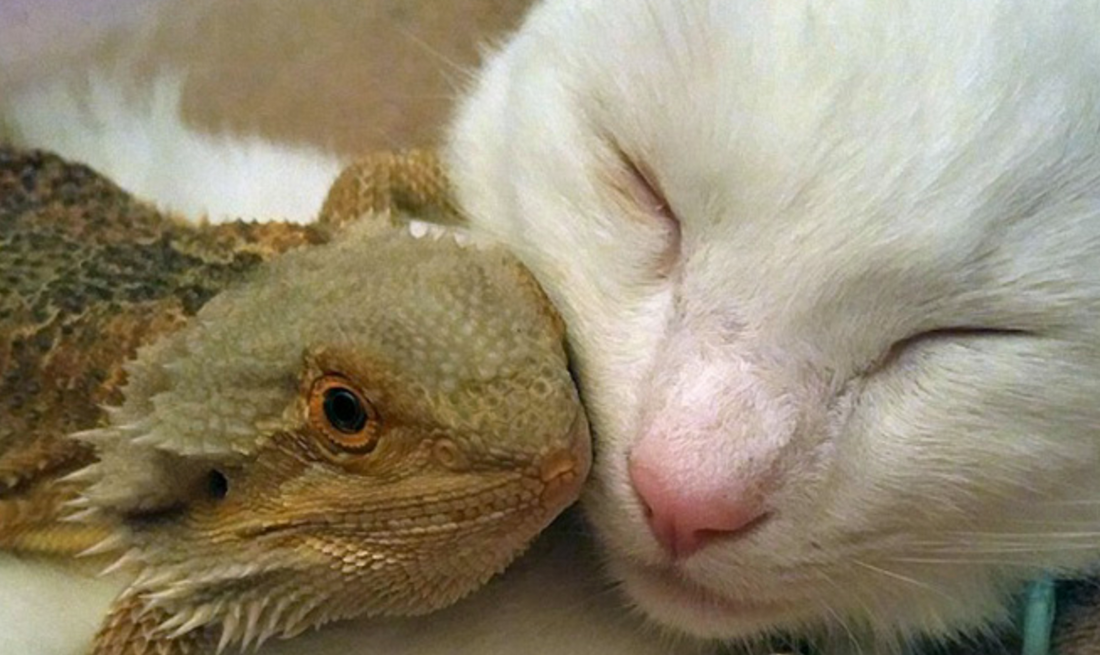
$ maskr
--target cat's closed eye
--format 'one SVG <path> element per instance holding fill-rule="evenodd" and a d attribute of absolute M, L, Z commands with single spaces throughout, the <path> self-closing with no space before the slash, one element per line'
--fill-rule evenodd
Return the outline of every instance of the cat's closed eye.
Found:
<path fill-rule="evenodd" d="M 663 240 L 662 248 L 652 262 L 651 269 L 658 277 L 668 277 L 680 259 L 682 230 L 681 222 L 655 175 L 644 163 L 616 148 L 620 165 L 616 180 L 615 186 L 625 198 L 628 204 L 627 215 L 641 222 L 647 227 L 655 227 L 661 231 Z"/>
<path fill-rule="evenodd" d="M 873 373 L 898 364 L 908 355 L 920 348 L 929 347 L 944 343 L 964 343 L 968 341 L 979 339 L 1023 337 L 1032 334 L 1026 331 L 1010 328 L 998 328 L 963 326 L 955 326 L 921 331 L 893 342 L 871 365 L 868 372 Z"/>

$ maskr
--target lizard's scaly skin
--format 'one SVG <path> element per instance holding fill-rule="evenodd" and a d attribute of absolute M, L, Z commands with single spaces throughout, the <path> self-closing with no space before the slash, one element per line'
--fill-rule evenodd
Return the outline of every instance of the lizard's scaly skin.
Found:
<path fill-rule="evenodd" d="M 180 328 L 206 301 L 267 258 L 292 247 L 324 240 L 319 229 L 283 224 L 236 224 L 200 229 L 165 217 L 85 167 L 71 164 L 49 154 L 0 148 L 0 526 L 0 548 L 73 554 L 103 539 L 104 527 L 57 522 L 58 504 L 71 498 L 76 486 L 58 481 L 61 476 L 93 461 L 92 448 L 65 435 L 98 426 L 103 419 L 102 405 L 120 403 L 124 362 L 135 355 L 138 346 Z"/>
<path fill-rule="evenodd" d="M 434 153 L 427 151 L 410 150 L 401 152 L 384 152 L 373 154 L 346 168 L 340 175 L 330 191 L 322 209 L 320 219 L 323 224 L 343 225 L 365 213 L 399 213 L 414 214 L 423 219 L 446 224 L 455 223 L 459 213 L 452 201 L 448 181 Z"/>
<path fill-rule="evenodd" d="M 445 180 L 430 154 L 381 155 L 352 167 L 336 182 L 317 226 L 262 225 L 192 226 L 165 217 L 84 168 L 42 153 L 0 150 L 0 404 L 0 549 L 60 555 L 123 550 L 118 566 L 133 568 L 138 576 L 113 606 L 93 644 L 94 653 L 196 653 L 293 634 L 328 621 L 361 614 L 417 614 L 439 608 L 470 592 L 508 564 L 551 519 L 575 498 L 590 463 L 587 426 L 566 366 L 563 325 L 527 272 L 498 248 L 459 246 L 451 236 L 413 238 L 399 216 L 409 213 L 438 222 L 455 222 Z M 369 448 L 350 448 L 330 421 L 319 394 L 333 384 L 366 400 Z"/>

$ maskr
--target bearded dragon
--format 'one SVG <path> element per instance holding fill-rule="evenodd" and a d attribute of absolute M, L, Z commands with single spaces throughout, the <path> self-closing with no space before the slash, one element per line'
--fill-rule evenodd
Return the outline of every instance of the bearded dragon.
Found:
<path fill-rule="evenodd" d="M 113 604 L 90 648 L 94 654 L 179 655 L 250 646 L 356 614 L 415 615 L 444 607 L 469 593 L 505 567 L 578 493 L 591 461 L 587 424 L 567 367 L 563 324 L 527 271 L 497 247 L 466 245 L 406 218 L 409 212 L 444 222 L 456 216 L 434 158 L 421 153 L 376 157 L 352 167 L 337 180 L 316 225 L 259 224 L 191 225 L 160 214 L 86 168 L 45 153 L 0 148 L 0 549 L 42 556 L 120 557 L 109 568 L 134 571 L 134 579 Z"/>

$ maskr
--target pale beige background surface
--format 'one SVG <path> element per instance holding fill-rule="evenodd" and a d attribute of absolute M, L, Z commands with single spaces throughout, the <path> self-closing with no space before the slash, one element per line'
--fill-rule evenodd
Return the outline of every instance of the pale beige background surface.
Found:
<path fill-rule="evenodd" d="M 157 70 L 187 70 L 182 106 L 186 121 L 206 131 L 256 134 L 283 141 L 311 144 L 348 156 L 380 148 L 433 144 L 457 94 L 467 82 L 483 51 L 515 27 L 531 0 L 49 0 L 0 0 L 0 93 L 11 92 L 63 75 L 82 80 L 92 66 L 120 71 L 139 88 Z"/>

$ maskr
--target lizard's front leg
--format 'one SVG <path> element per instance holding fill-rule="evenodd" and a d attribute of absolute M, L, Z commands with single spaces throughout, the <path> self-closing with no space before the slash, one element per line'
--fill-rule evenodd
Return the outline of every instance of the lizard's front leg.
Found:
<path fill-rule="evenodd" d="M 359 160 L 344 170 L 334 183 L 320 212 L 319 221 L 322 225 L 340 227 L 363 216 L 386 217 L 399 213 L 414 215 L 420 219 L 443 224 L 461 223 L 463 219 L 452 198 L 450 186 L 438 156 L 431 150 L 406 150 L 402 151 L 376 153 Z"/>

